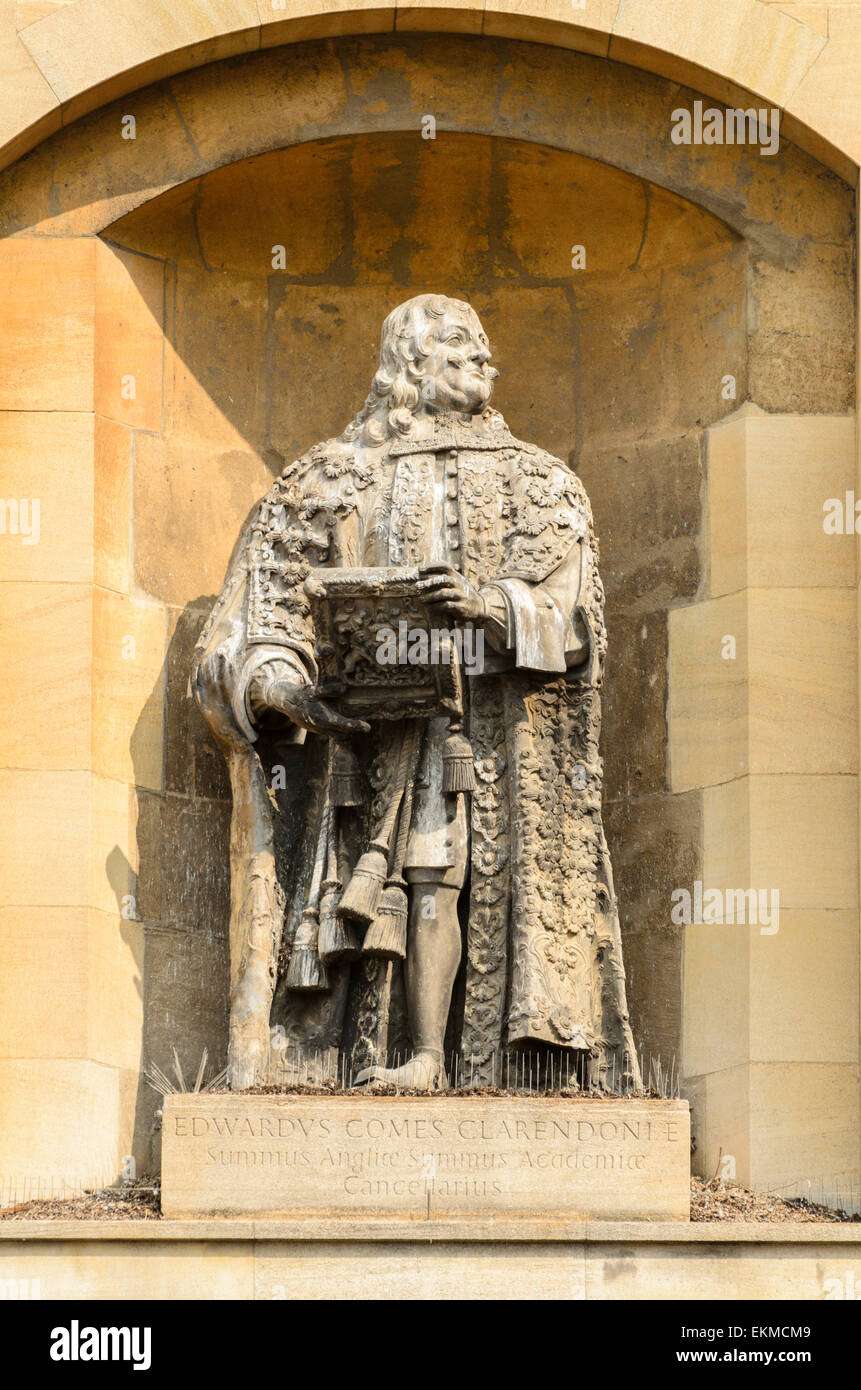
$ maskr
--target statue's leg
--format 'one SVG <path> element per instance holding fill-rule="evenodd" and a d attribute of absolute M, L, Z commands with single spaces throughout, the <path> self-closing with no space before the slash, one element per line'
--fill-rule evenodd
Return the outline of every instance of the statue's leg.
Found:
<path fill-rule="evenodd" d="M 253 748 L 242 746 L 227 750 L 233 800 L 231 824 L 230 1003 L 228 1054 L 228 1082 L 232 1090 L 241 1090 L 265 1080 L 269 1063 L 270 1016 L 284 911 L 283 895 L 277 881 L 271 808 L 260 760 Z"/>
<path fill-rule="evenodd" d="M 458 913 L 458 899 L 466 877 L 468 860 L 468 833 L 465 814 L 450 821 L 449 834 L 452 863 L 445 867 L 407 866 L 405 876 L 410 886 L 410 924 L 406 961 L 407 1002 L 414 1054 L 408 1062 L 397 1068 L 371 1068 L 359 1075 L 356 1082 L 377 1081 L 412 1089 L 436 1089 L 446 1085 L 444 1065 L 444 1039 L 454 983 L 462 953 L 461 928 Z"/>
<path fill-rule="evenodd" d="M 421 878 L 422 870 L 411 870 L 410 874 L 411 890 L 410 934 L 406 965 L 407 1002 L 413 1042 L 416 1053 L 426 1053 L 442 1058 L 444 1038 L 454 983 L 461 957 L 461 929 L 458 914 L 459 888 L 443 884 L 430 877 L 435 871 L 427 869 L 428 879 Z"/>
<path fill-rule="evenodd" d="M 443 1044 L 454 983 L 461 956 L 461 932 L 457 908 L 460 888 L 439 881 L 447 871 L 431 869 L 407 869 L 410 888 L 410 928 L 405 971 L 408 1012 L 414 1052 L 410 1061 L 396 1068 L 374 1067 L 360 1073 L 356 1080 L 357 1084 L 376 1081 L 409 1089 L 437 1089 L 446 1085 Z"/>
<path fill-rule="evenodd" d="M 441 1055 L 454 982 L 462 954 L 461 928 L 458 915 L 458 900 L 467 876 L 469 855 L 468 801 L 462 796 L 443 796 L 440 777 L 428 790 L 421 823 L 411 841 L 404 874 L 410 886 L 410 925 L 406 961 L 407 999 L 413 1043 L 417 1051 L 432 1050 Z"/>

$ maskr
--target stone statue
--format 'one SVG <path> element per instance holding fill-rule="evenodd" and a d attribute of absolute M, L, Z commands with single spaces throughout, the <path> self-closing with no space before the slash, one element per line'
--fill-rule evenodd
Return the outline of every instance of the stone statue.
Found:
<path fill-rule="evenodd" d="M 489 402 L 495 376 L 486 334 L 469 304 L 425 293 L 396 308 L 383 324 L 379 367 L 366 403 L 340 436 L 317 445 L 285 469 L 250 518 L 195 654 L 192 691 L 227 759 L 232 784 L 229 1081 L 235 1090 L 269 1079 L 273 1030 L 289 1046 L 347 1058 L 357 1079 L 431 1090 L 446 1085 L 446 1056 L 464 1057 L 473 1082 L 501 1078 L 499 1059 L 527 1049 L 571 1059 L 568 1075 L 606 1089 L 639 1087 L 639 1071 L 628 1019 L 617 907 L 601 815 L 600 684 L 607 643 L 590 505 L 579 479 L 560 460 L 515 439 Z"/>

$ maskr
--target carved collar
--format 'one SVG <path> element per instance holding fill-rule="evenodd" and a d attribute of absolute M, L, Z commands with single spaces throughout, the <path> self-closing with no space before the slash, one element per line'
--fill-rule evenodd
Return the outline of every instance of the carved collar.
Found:
<path fill-rule="evenodd" d="M 403 439 L 391 445 L 389 451 L 390 456 L 433 453 L 445 450 L 496 450 L 511 446 L 514 440 L 502 416 L 494 411 L 479 416 L 442 412 L 434 417 L 434 433 L 432 437 L 420 440 Z"/>

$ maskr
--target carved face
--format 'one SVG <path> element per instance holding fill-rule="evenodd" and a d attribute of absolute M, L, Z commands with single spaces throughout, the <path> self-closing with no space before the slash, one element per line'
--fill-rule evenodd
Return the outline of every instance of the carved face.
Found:
<path fill-rule="evenodd" d="M 497 371 L 487 366 L 490 356 L 487 336 L 474 313 L 450 300 L 443 316 L 434 321 L 432 335 L 427 343 L 427 355 L 423 365 L 422 400 L 431 409 L 460 411 L 474 414 L 484 409 L 490 400 Z"/>

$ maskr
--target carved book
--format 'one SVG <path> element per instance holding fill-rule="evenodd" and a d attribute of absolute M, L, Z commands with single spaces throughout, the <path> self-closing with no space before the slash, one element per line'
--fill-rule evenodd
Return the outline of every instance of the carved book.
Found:
<path fill-rule="evenodd" d="M 458 718 L 462 713 L 462 674 L 456 632 L 440 625 L 417 587 L 420 577 L 417 567 L 327 568 L 313 568 L 304 586 L 312 607 L 320 685 L 352 716 L 391 720 L 442 715 Z"/>

